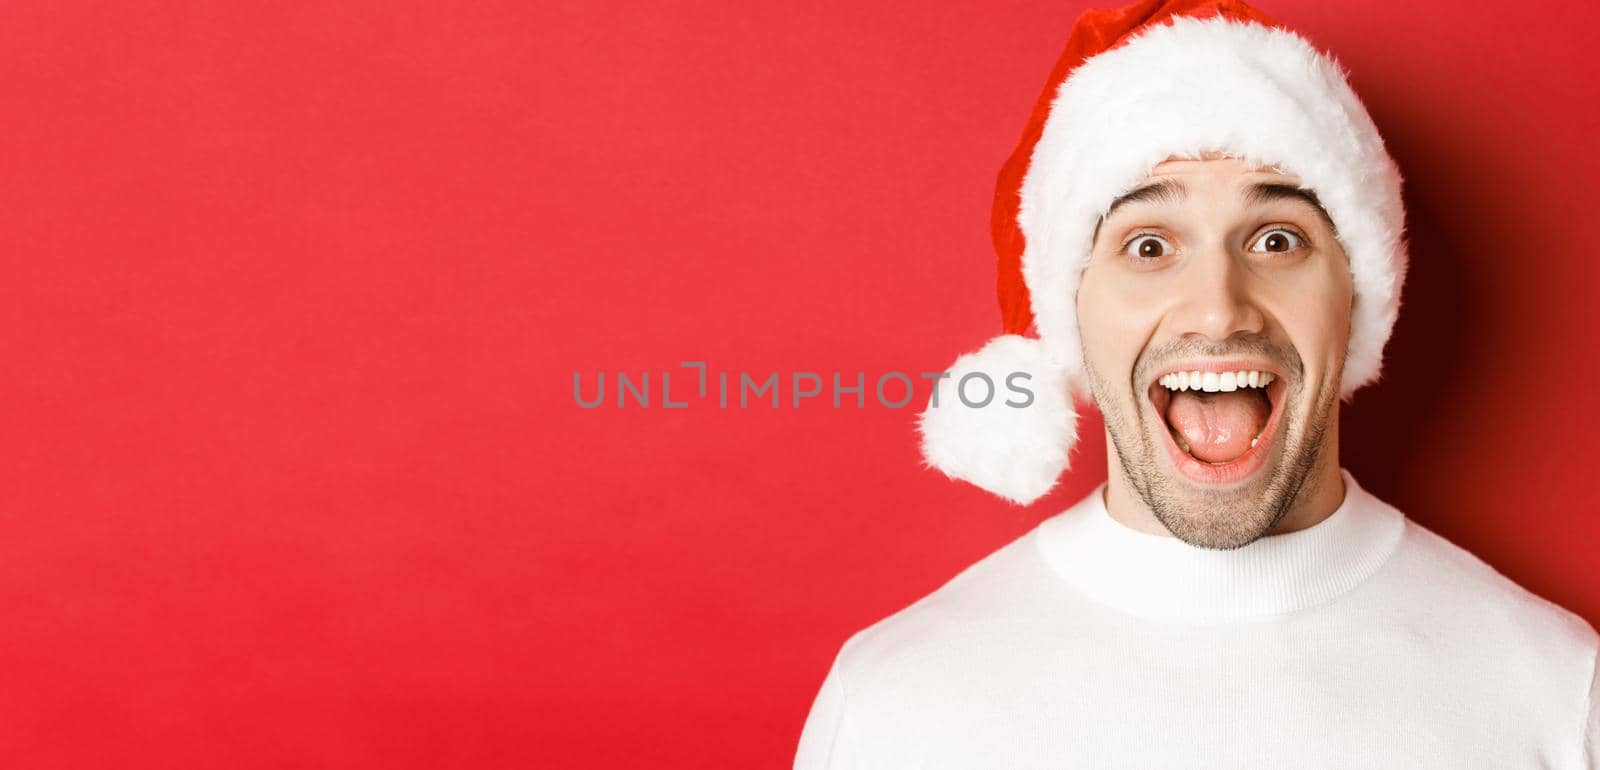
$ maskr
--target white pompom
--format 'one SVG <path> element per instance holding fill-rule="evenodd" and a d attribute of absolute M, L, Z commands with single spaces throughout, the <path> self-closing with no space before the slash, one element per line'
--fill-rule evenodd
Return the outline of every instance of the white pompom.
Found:
<path fill-rule="evenodd" d="M 1069 465 L 1069 453 L 1076 440 L 1077 418 L 1062 365 L 1052 359 L 1040 340 L 1009 334 L 993 338 L 981 350 L 959 357 L 948 371 L 949 377 L 939 380 L 927 408 L 919 418 L 924 461 L 951 478 L 960 479 L 1013 502 L 1026 505 L 1046 494 Z"/>

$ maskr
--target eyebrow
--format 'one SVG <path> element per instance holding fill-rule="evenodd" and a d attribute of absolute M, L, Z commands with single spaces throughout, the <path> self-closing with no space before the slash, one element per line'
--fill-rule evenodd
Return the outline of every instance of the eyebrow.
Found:
<path fill-rule="evenodd" d="M 1313 208 L 1329 226 L 1337 237 L 1338 228 L 1313 191 L 1285 183 L 1255 183 L 1247 190 L 1245 198 L 1247 205 L 1260 205 L 1287 200 L 1300 201 Z M 1115 199 L 1101 218 L 1102 223 L 1120 207 L 1134 203 L 1181 204 L 1188 192 L 1185 186 L 1177 180 L 1163 179 L 1139 187 Z"/>
<path fill-rule="evenodd" d="M 1102 221 L 1108 218 L 1119 208 L 1125 205 L 1142 202 L 1175 205 L 1181 203 L 1188 193 L 1186 187 L 1178 180 L 1164 179 L 1138 187 L 1115 199 L 1102 217 Z"/>
<path fill-rule="evenodd" d="M 1314 191 L 1283 183 L 1258 183 L 1251 186 L 1246 195 L 1246 205 L 1261 205 L 1285 200 L 1302 202 L 1315 209 L 1336 236 L 1338 229 L 1331 217 L 1321 203 Z"/>

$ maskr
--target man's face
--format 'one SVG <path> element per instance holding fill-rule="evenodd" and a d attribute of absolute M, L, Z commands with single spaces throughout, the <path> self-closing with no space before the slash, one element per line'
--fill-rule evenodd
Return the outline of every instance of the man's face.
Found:
<path fill-rule="evenodd" d="M 1209 157 L 1203 160 L 1171 160 L 1156 167 L 1148 179 L 1116 204 L 1100 226 L 1076 299 L 1088 381 L 1127 481 L 1170 532 L 1194 546 L 1234 549 L 1267 534 L 1330 463 L 1336 463 L 1338 394 L 1350 329 L 1353 291 L 1350 267 L 1330 223 L 1313 199 L 1298 190 L 1298 178 L 1268 169 L 1253 169 L 1233 158 Z"/>

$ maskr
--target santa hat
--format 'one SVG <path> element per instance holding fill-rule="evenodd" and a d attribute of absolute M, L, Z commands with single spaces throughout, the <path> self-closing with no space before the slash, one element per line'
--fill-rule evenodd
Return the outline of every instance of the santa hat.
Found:
<path fill-rule="evenodd" d="M 1088 11 L 1080 17 L 1013 154 L 1001 170 L 991 222 L 999 269 L 998 293 L 1005 333 L 952 364 L 919 420 L 924 458 L 931 467 L 1023 505 L 1045 495 L 1067 467 L 1077 431 L 1073 398 L 1086 396 L 1075 308 L 1079 276 L 1088 261 L 1097 224 L 1117 197 L 1129 191 L 1164 159 L 1225 153 L 1257 166 L 1273 166 L 1298 176 L 1330 215 L 1353 272 L 1355 307 L 1340 396 L 1346 399 L 1379 376 L 1384 346 L 1395 323 L 1407 260 L 1400 174 L 1337 61 L 1243 2 L 1231 0 L 1146 0 L 1126 8 Z M 970 385 L 963 401 L 962 378 L 980 373 L 997 385 L 1016 372 L 1025 372 L 1033 400 L 992 398 L 979 408 L 979 385 Z"/>

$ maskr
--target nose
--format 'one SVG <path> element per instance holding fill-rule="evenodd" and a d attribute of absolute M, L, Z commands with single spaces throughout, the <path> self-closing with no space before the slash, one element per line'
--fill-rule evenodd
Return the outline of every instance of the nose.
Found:
<path fill-rule="evenodd" d="M 1191 256 L 1181 273 L 1175 291 L 1175 304 L 1171 319 L 1179 336 L 1198 335 L 1219 343 L 1237 334 L 1258 334 L 1264 331 L 1265 317 L 1252 295 L 1252 275 L 1241 254 L 1236 254 L 1224 247 L 1216 246 Z"/>

